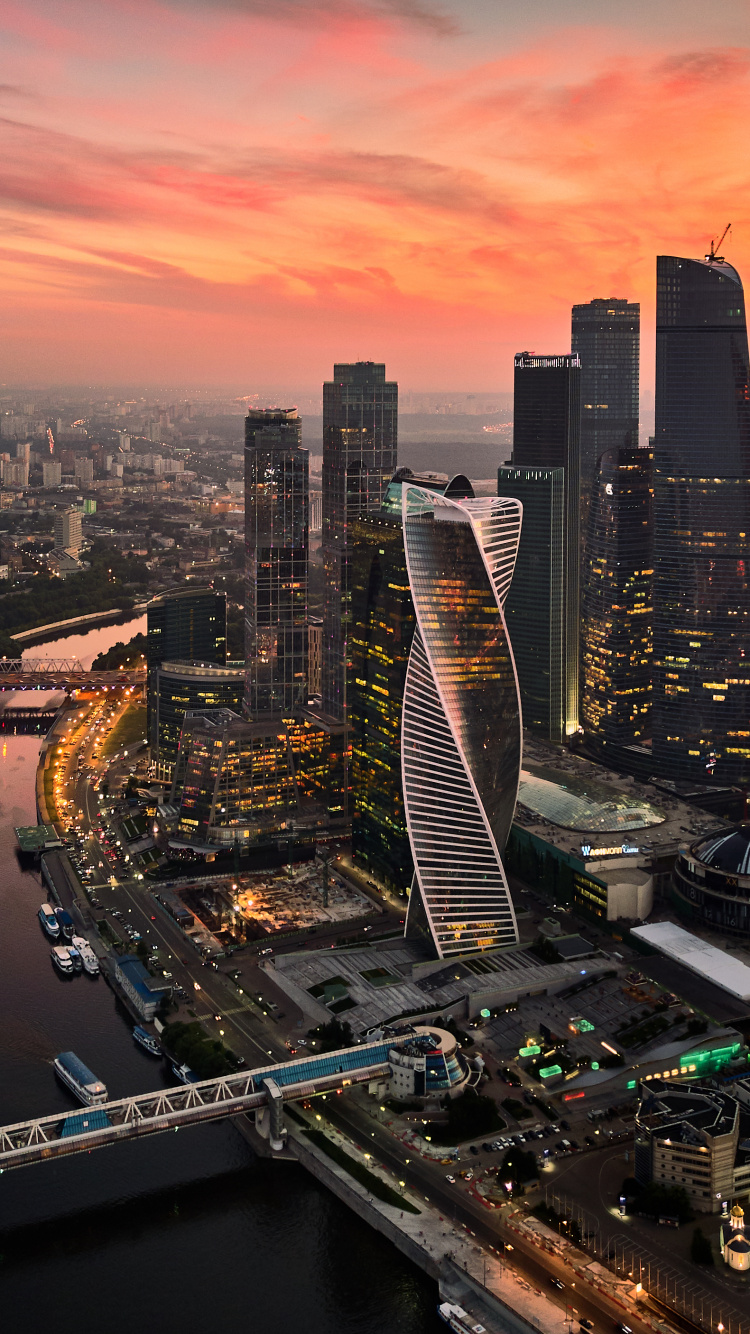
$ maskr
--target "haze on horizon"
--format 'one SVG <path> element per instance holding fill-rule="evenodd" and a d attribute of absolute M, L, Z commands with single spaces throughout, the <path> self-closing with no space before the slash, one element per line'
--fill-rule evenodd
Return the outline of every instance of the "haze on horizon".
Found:
<path fill-rule="evenodd" d="M 702 255 L 731 218 L 734 231 L 722 251 L 746 278 L 750 270 L 745 138 L 750 115 L 750 18 L 745 0 L 727 0 L 710 18 L 698 0 L 571 1 L 562 13 L 555 0 L 535 0 L 522 8 L 503 0 L 114 0 L 101 7 L 90 0 L 14 0 L 0 17 L 3 248 L 2 380 L 9 384 L 156 384 L 317 386 L 338 360 L 385 359 L 389 375 L 414 388 L 509 392 L 514 351 L 560 352 L 568 348 L 571 304 L 613 294 L 643 303 L 643 387 L 651 389 L 655 254 Z"/>

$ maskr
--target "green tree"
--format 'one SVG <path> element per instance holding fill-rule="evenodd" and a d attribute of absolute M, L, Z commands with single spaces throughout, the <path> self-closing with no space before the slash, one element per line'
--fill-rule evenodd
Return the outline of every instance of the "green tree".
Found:
<path fill-rule="evenodd" d="M 533 1152 L 524 1151 L 517 1148 L 508 1151 L 503 1159 L 500 1171 L 501 1176 L 503 1180 L 512 1180 L 515 1187 L 532 1180 L 536 1180 L 539 1174 L 536 1158 Z"/>
<path fill-rule="evenodd" d="M 691 1242 L 690 1258 L 692 1262 L 696 1264 L 709 1265 L 714 1265 L 714 1256 L 710 1240 L 704 1234 L 701 1227 L 697 1226 L 694 1230 Z"/>

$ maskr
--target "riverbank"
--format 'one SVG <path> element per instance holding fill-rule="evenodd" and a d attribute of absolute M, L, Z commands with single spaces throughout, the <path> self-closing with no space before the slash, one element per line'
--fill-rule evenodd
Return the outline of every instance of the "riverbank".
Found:
<path fill-rule="evenodd" d="M 143 616 L 147 603 L 135 605 L 131 608 L 115 608 L 105 611 L 89 613 L 15 633 L 10 636 L 14 642 L 28 646 L 35 640 L 43 640 L 51 634 L 61 637 L 74 633 L 78 630 L 92 630 L 123 618 L 123 623 Z"/>

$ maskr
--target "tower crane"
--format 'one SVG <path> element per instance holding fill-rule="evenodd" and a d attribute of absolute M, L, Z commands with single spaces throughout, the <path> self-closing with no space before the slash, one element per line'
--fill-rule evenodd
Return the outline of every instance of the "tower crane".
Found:
<path fill-rule="evenodd" d="M 709 254 L 705 256 L 706 261 L 710 263 L 717 262 L 723 262 L 723 258 L 718 252 L 724 240 L 731 228 L 731 222 L 725 228 L 723 233 L 716 246 L 714 244 L 713 238 L 710 243 L 710 250 Z"/>

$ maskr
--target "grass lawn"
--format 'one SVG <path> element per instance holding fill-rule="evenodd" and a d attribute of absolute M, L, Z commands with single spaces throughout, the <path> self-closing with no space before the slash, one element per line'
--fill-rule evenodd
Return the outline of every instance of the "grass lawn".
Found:
<path fill-rule="evenodd" d="M 107 757 L 145 740 L 146 736 L 146 706 L 137 702 L 128 706 L 113 729 L 103 747 L 103 755 Z"/>

